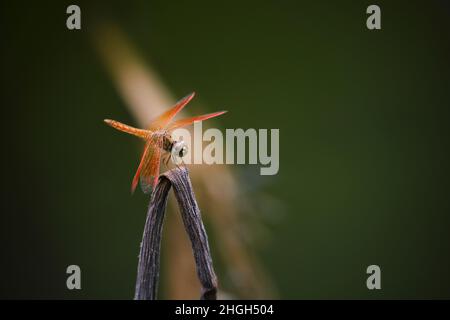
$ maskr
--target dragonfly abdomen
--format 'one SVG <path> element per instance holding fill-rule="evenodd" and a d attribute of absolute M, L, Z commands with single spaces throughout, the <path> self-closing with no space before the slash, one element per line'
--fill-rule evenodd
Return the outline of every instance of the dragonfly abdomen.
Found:
<path fill-rule="evenodd" d="M 118 130 L 143 138 L 147 138 L 149 134 L 147 130 L 140 129 L 132 127 L 117 121 L 108 119 L 103 120 L 109 125 L 114 128 Z"/>

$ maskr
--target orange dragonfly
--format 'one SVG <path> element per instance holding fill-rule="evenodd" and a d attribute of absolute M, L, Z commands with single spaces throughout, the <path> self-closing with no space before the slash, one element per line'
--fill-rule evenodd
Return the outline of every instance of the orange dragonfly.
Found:
<path fill-rule="evenodd" d="M 191 101 L 195 94 L 194 92 L 179 101 L 170 109 L 153 120 L 147 130 L 132 127 L 114 120 L 106 119 L 104 120 L 107 124 L 116 129 L 142 138 L 146 141 L 143 153 L 141 157 L 140 163 L 133 179 L 130 192 L 134 193 L 139 180 L 144 193 L 150 193 L 157 184 L 159 174 L 161 155 L 162 151 L 167 152 L 166 165 L 170 156 L 174 162 L 177 157 L 181 158 L 185 156 L 188 150 L 186 145 L 183 140 L 175 141 L 171 136 L 172 130 L 189 125 L 196 121 L 200 121 L 219 116 L 227 111 L 222 111 L 193 117 L 182 119 L 171 123 L 171 120 Z"/>

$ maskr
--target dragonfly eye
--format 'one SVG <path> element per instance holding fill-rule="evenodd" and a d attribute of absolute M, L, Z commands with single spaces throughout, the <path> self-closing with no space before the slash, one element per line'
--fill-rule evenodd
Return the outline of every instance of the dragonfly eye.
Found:
<path fill-rule="evenodd" d="M 179 152 L 179 157 L 184 157 L 186 155 L 187 151 L 187 146 L 184 145 Z"/>
<path fill-rule="evenodd" d="M 188 150 L 188 149 L 184 141 L 179 141 L 175 143 L 172 150 L 172 156 L 175 157 L 180 157 L 180 158 L 185 156 Z"/>

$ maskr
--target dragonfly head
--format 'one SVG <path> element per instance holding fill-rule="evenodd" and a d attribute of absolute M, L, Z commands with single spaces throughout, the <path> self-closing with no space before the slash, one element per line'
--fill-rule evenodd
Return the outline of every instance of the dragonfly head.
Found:
<path fill-rule="evenodd" d="M 175 142 L 173 146 L 171 151 L 173 159 L 178 157 L 181 158 L 185 156 L 188 151 L 188 148 L 186 144 L 183 140 L 182 140 Z"/>

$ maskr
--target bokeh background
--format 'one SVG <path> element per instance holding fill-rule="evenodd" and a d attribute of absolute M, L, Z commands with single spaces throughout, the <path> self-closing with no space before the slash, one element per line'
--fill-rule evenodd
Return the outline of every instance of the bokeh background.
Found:
<path fill-rule="evenodd" d="M 239 188 L 239 198 L 253 204 L 238 217 L 253 240 L 245 244 L 270 283 L 264 297 L 289 299 L 342 298 L 450 298 L 449 176 L 450 54 L 449 5 L 443 1 L 376 1 L 382 11 L 382 31 L 367 31 L 366 24 L 368 1 L 310 1 L 182 2 L 130 1 L 76 2 L 82 9 L 82 31 L 66 30 L 66 9 L 70 1 L 1 2 L 0 17 L 1 50 L 2 176 L 0 240 L 0 298 L 129 299 L 133 297 L 138 253 L 149 198 L 141 193 L 129 196 L 129 185 L 139 158 L 139 141 L 113 131 L 101 121 L 107 117 L 133 124 L 137 124 L 94 45 L 96 27 L 106 21 L 117 27 L 176 99 L 196 90 L 197 96 L 188 109 L 194 113 L 226 109 L 230 112 L 215 123 L 220 128 L 280 128 L 280 170 L 277 176 L 259 176 L 257 166 L 228 166 Z M 213 226 L 208 218 L 215 204 L 198 201 L 204 216 L 221 288 L 231 297 L 252 297 L 239 291 L 239 277 L 231 277 L 234 262 L 224 262 L 222 258 L 234 254 L 223 250 L 217 233 L 229 234 L 227 227 Z M 171 246 L 166 223 L 162 257 L 161 298 L 192 297 L 186 293 L 170 291 Z M 76 264 L 82 268 L 82 291 L 66 290 L 66 266 Z M 375 263 L 382 269 L 382 291 L 369 291 L 366 287 L 366 268 Z"/>

